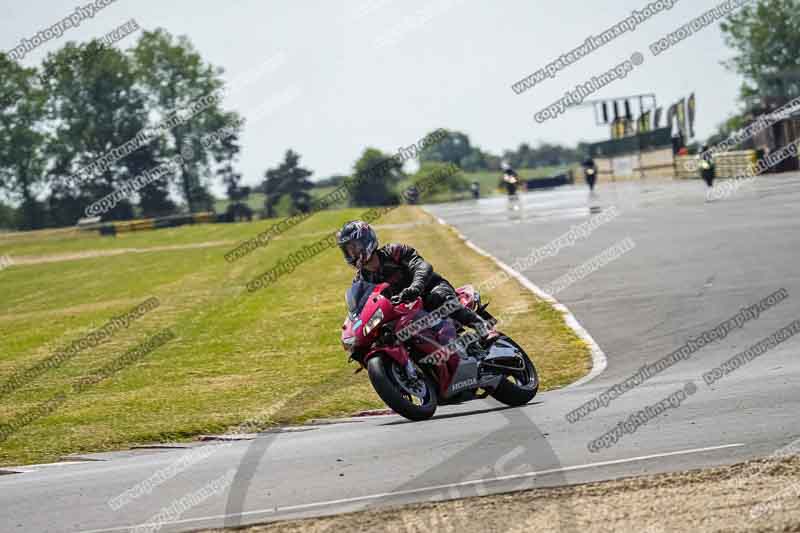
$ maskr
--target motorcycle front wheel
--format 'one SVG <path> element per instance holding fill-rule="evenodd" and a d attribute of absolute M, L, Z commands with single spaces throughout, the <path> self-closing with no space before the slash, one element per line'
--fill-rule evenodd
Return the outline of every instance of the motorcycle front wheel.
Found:
<path fill-rule="evenodd" d="M 503 335 L 501 339 L 511 344 L 517 349 L 525 364 L 525 369 L 519 372 L 507 375 L 494 391 L 490 395 L 497 400 L 509 406 L 520 406 L 526 404 L 532 400 L 538 392 L 539 384 L 539 379 L 537 371 L 533 362 L 524 350 L 515 342 L 510 337 Z"/>
<path fill-rule="evenodd" d="M 417 377 L 413 378 L 407 375 L 406 369 L 392 358 L 377 356 L 368 361 L 367 366 L 368 373 L 372 386 L 387 406 L 400 415 L 412 421 L 419 421 L 431 418 L 436 411 L 438 400 L 434 384 L 420 368 L 415 366 Z"/>

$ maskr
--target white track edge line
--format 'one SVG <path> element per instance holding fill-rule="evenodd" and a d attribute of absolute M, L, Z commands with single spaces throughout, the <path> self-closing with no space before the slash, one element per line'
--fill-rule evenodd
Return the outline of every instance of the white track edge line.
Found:
<path fill-rule="evenodd" d="M 117 527 L 84 531 L 81 533 L 100 533 L 125 530 L 156 525 L 165 526 L 223 519 L 235 516 L 240 517 L 262 514 L 274 514 L 282 512 L 300 511 L 317 507 L 341 504 L 347 504 L 389 497 L 393 497 L 440 490 L 508 480 L 533 477 L 563 472 L 567 472 L 634 462 L 658 458 L 708 452 L 737 447 L 747 446 L 743 443 L 729 444 L 654 454 L 565 467 L 556 468 L 540 471 L 534 471 L 511 475 L 424 487 L 393 492 L 379 493 L 369 495 L 281 507 L 277 507 L 248 511 L 231 515 L 226 514 L 192 518 L 162 523 L 147 523 L 131 526 Z"/>
<path fill-rule="evenodd" d="M 451 228 L 466 245 L 478 253 L 493 260 L 503 270 L 538 297 L 551 305 L 563 314 L 567 326 L 574 331 L 576 335 L 588 345 L 592 359 L 592 368 L 588 374 L 559 390 L 571 389 L 585 384 L 599 376 L 607 367 L 607 357 L 598 344 L 569 309 L 517 271 L 499 259 L 475 244 L 453 226 L 426 209 L 428 213 L 436 219 L 438 223 Z"/>

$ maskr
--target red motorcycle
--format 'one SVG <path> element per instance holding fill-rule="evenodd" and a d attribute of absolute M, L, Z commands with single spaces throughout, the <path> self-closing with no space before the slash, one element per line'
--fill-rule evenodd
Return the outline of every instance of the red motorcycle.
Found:
<path fill-rule="evenodd" d="M 417 421 L 432 418 L 438 405 L 461 403 L 490 396 L 509 406 L 525 405 L 537 394 L 539 383 L 536 368 L 527 353 L 509 337 L 499 332 L 485 345 L 476 341 L 475 333 L 465 333 L 462 327 L 450 318 L 440 317 L 437 310 L 425 312 L 421 298 L 409 303 L 392 304 L 390 284 L 372 284 L 359 279 L 346 291 L 347 315 L 342 330 L 341 341 L 351 360 L 358 362 L 362 369 L 366 368 L 372 385 L 380 397 L 392 410 L 411 420 Z M 494 320 L 480 301 L 480 294 L 468 285 L 456 289 L 461 304 L 473 310 L 486 320 Z"/>

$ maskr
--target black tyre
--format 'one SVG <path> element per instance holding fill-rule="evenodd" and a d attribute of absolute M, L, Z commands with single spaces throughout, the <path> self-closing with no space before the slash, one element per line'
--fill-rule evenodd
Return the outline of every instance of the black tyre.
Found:
<path fill-rule="evenodd" d="M 419 367 L 415 367 L 418 376 L 416 380 L 410 379 L 407 375 L 405 368 L 389 357 L 376 356 L 368 361 L 367 366 L 369 377 L 373 387 L 383 401 L 393 410 L 402 416 L 413 421 L 419 421 L 431 418 L 435 413 L 438 402 L 435 386 Z"/>
<path fill-rule="evenodd" d="M 518 349 L 525 362 L 526 369 L 515 375 L 508 375 L 500 384 L 491 395 L 495 399 L 509 406 L 520 406 L 526 404 L 532 400 L 538 392 L 539 384 L 538 374 L 532 361 L 525 351 L 515 342 L 511 338 L 506 336 L 499 337 Z"/>

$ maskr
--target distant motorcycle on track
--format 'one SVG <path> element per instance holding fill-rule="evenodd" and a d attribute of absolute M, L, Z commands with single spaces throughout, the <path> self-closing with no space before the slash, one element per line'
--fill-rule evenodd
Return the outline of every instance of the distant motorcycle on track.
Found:
<path fill-rule="evenodd" d="M 511 211 L 520 211 L 520 202 L 517 190 L 519 182 L 519 178 L 514 175 L 504 175 L 502 179 L 502 184 L 505 186 L 508 198 L 508 206 Z"/>
<path fill-rule="evenodd" d="M 474 200 L 478 200 L 480 196 L 480 186 L 479 182 L 475 181 L 473 181 L 470 186 L 470 190 L 472 194 Z"/>
<path fill-rule="evenodd" d="M 388 407 L 409 420 L 418 421 L 431 418 L 439 405 L 455 404 L 490 396 L 509 406 L 521 406 L 531 401 L 538 391 L 539 381 L 535 366 L 525 351 L 510 337 L 500 333 L 485 345 L 478 342 L 464 342 L 473 333 L 463 334 L 461 326 L 449 318 L 432 317 L 424 310 L 420 298 L 408 303 L 392 304 L 390 284 L 373 284 L 358 279 L 346 292 L 347 316 L 342 327 L 341 342 L 351 361 L 356 361 L 362 369 L 367 369 L 372 386 Z M 480 294 L 468 285 L 456 289 L 460 302 L 487 320 L 493 320 L 480 300 Z"/>
<path fill-rule="evenodd" d="M 702 152 L 699 162 L 700 173 L 702 178 L 710 189 L 711 187 L 712 189 L 716 171 L 712 155 L 708 151 L 708 146 L 704 145 L 701 150 Z"/>
<path fill-rule="evenodd" d="M 597 178 L 597 166 L 592 158 L 588 158 L 583 164 L 584 174 L 585 180 L 588 185 L 590 189 L 590 194 L 593 194 Z"/>

